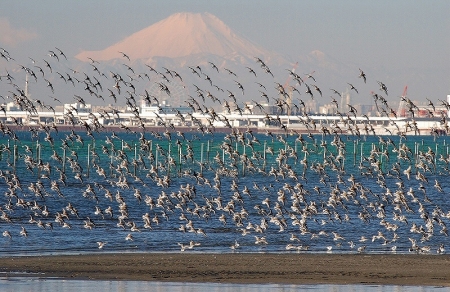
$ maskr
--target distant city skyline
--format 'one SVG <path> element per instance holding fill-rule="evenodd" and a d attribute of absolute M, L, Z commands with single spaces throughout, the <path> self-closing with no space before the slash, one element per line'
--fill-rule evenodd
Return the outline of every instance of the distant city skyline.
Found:
<path fill-rule="evenodd" d="M 369 69 L 367 73 L 372 78 L 388 79 L 392 94 L 398 97 L 407 84 L 411 98 L 422 101 L 427 97 L 443 100 L 450 91 L 450 40 L 448 33 L 450 26 L 450 1 L 436 1 L 355 1 L 351 0 L 335 1 L 199 1 L 134 1 L 128 4 L 121 1 L 82 1 L 3 1 L 0 13 L 0 46 L 21 60 L 34 56 L 44 56 L 56 46 L 60 48 L 71 58 L 83 50 L 101 50 L 144 28 L 149 26 L 177 12 L 208 12 L 216 16 L 236 32 L 268 50 L 279 53 L 292 62 L 307 57 L 309 53 L 316 50 L 324 53 L 327 58 L 338 64 L 342 63 L 357 68 Z M 378 72 L 386 72 L 383 76 Z"/>

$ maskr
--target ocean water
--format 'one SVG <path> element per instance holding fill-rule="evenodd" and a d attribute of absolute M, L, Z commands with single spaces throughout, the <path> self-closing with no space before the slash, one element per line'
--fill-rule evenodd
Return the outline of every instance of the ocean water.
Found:
<path fill-rule="evenodd" d="M 445 244 L 448 240 L 446 228 L 450 217 L 448 169 L 448 147 L 445 137 L 417 136 L 401 137 L 380 137 L 327 136 L 253 135 L 244 132 L 240 135 L 185 133 L 185 139 L 172 132 L 171 137 L 148 132 L 144 134 L 99 132 L 90 136 L 80 127 L 73 132 L 52 132 L 49 139 L 44 132 L 18 132 L 16 141 L 5 135 L 0 140 L 0 205 L 1 209 L 0 230 L 4 235 L 0 240 L 0 255 L 74 254 L 100 252 L 181 252 L 184 245 L 184 252 L 225 252 L 386 253 L 431 253 L 444 252 Z M 97 242 L 106 243 L 101 250 Z M 130 233 L 133 240 L 125 240 Z M 405 172 L 411 171 L 409 179 Z"/>
<path fill-rule="evenodd" d="M 0 291 L 13 291 L 17 292 L 24 291 L 94 291 L 157 291 L 161 292 L 170 291 L 218 291 L 222 292 L 229 291 L 252 292 L 265 291 L 281 292 L 294 291 L 307 291 L 322 292 L 331 291 L 335 292 L 348 291 L 383 292 L 397 291 L 414 292 L 418 291 L 422 292 L 433 291 L 447 291 L 447 287 L 419 286 L 372 285 L 292 285 L 270 284 L 230 284 L 208 283 L 187 283 L 165 282 L 129 281 L 97 281 L 75 280 L 69 280 L 50 278 L 22 277 L 4 278 L 0 277 Z"/>

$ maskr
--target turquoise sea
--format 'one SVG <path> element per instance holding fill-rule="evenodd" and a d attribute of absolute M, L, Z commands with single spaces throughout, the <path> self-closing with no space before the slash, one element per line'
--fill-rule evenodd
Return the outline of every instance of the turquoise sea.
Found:
<path fill-rule="evenodd" d="M 222 252 L 393 253 L 444 253 L 448 239 L 446 226 L 450 217 L 448 151 L 446 137 L 410 136 L 406 139 L 395 136 L 351 136 L 263 135 L 243 131 L 238 134 L 202 134 L 190 132 L 166 135 L 162 133 L 128 133 L 96 132 L 90 137 L 81 127 L 71 132 L 17 132 L 15 138 L 5 135 L 0 141 L 0 171 L 1 205 L 0 231 L 4 235 L 0 240 L 0 254 L 5 255 L 70 254 L 101 252 Z M 98 242 L 105 243 L 100 250 Z"/>

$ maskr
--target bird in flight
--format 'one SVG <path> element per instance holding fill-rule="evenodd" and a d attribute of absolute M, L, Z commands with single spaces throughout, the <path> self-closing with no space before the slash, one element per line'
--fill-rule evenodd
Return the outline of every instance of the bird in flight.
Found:
<path fill-rule="evenodd" d="M 359 93 L 357 89 L 350 83 L 346 83 L 350 86 L 350 89 L 356 91 L 354 92 Z"/>
<path fill-rule="evenodd" d="M 366 82 L 366 74 L 360 69 L 358 70 L 360 71 L 359 78 L 363 78 L 365 84 Z"/>
<path fill-rule="evenodd" d="M 59 55 L 63 56 L 67 61 L 67 58 L 65 54 L 64 55 L 63 51 L 56 47 L 54 48 L 59 51 Z"/>
<path fill-rule="evenodd" d="M 121 51 L 118 52 L 121 53 L 123 57 L 127 58 L 129 60 L 130 62 L 130 60 L 129 56 L 125 53 Z"/>

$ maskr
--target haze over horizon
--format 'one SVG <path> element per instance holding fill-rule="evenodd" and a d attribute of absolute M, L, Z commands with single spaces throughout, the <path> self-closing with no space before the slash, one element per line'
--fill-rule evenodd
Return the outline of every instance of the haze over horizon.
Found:
<path fill-rule="evenodd" d="M 447 16 L 450 11 L 450 1 L 434 1 L 432 6 L 426 1 L 397 1 L 393 3 L 386 1 L 375 1 L 365 2 L 346 0 L 337 2 L 327 1 L 247 1 L 243 3 L 239 1 L 213 2 L 200 0 L 187 2 L 175 1 L 136 1 L 126 7 L 122 1 L 78 1 L 61 4 L 57 1 L 5 1 L 0 12 L 0 47 L 5 48 L 18 60 L 43 56 L 56 47 L 61 48 L 70 59 L 84 51 L 98 51 L 103 50 L 150 26 L 178 12 L 211 13 L 236 32 L 265 50 L 278 54 L 291 63 L 315 58 L 315 64 L 325 63 L 354 70 L 354 76 L 343 76 L 350 82 L 357 78 L 359 68 L 364 69 L 369 78 L 387 83 L 393 96 L 400 96 L 404 86 L 408 84 L 408 96 L 414 100 L 425 101 L 427 97 L 434 99 L 444 99 L 450 92 L 450 57 L 448 53 L 450 41 L 446 33 L 450 27 L 450 21 Z M 311 68 L 300 68 L 296 69 L 302 73 L 308 73 Z M 328 89 L 327 80 L 322 80 L 323 86 Z M 324 70 L 317 65 L 316 71 Z"/>

